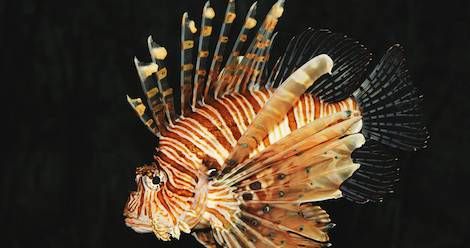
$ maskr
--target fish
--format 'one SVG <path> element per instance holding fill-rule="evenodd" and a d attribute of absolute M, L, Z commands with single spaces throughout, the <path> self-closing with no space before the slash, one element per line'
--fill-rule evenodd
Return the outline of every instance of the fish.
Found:
<path fill-rule="evenodd" d="M 181 60 L 179 94 L 174 93 L 166 63 L 167 50 L 149 36 L 147 40 L 151 61 L 143 62 L 134 57 L 135 65 L 146 99 L 127 97 L 128 102 L 142 122 L 155 137 L 157 144 L 153 158 L 137 167 L 135 174 L 136 189 L 130 193 L 123 212 L 125 224 L 138 233 L 153 233 L 159 240 L 168 241 L 181 238 L 181 234 L 190 234 L 205 247 L 326 247 L 332 245 L 328 233 L 335 225 L 330 216 L 322 207 L 324 201 L 343 198 L 357 204 L 382 201 L 393 189 L 399 178 L 397 158 L 404 151 L 416 151 L 426 147 L 429 136 L 423 119 L 422 95 L 412 82 L 406 65 L 404 49 L 399 45 L 393 45 L 373 68 L 368 68 L 373 56 L 365 46 L 350 37 L 327 30 L 309 28 L 292 38 L 276 60 L 272 62 L 270 57 L 277 34 L 274 29 L 284 13 L 285 0 L 277 0 L 261 22 L 255 18 L 257 5 L 253 4 L 244 17 L 243 25 L 236 36 L 229 34 L 237 16 L 235 0 L 229 0 L 218 34 L 212 24 L 216 14 L 209 1 L 204 4 L 200 27 L 184 13 L 181 20 Z M 212 39 L 216 42 L 215 49 L 209 50 Z"/>

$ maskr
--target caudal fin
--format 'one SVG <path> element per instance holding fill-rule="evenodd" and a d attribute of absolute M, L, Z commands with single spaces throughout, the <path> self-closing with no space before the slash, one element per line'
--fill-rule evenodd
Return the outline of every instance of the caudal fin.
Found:
<path fill-rule="evenodd" d="M 361 108 L 363 119 L 362 133 L 366 138 L 366 144 L 353 152 L 352 157 L 355 162 L 361 165 L 354 175 L 343 183 L 340 188 L 344 197 L 356 203 L 377 202 L 381 201 L 386 194 L 393 192 L 394 186 L 398 179 L 397 153 L 390 148 L 408 151 L 417 150 L 425 147 L 429 136 L 427 131 L 422 121 L 422 112 L 421 108 L 422 96 L 410 81 L 406 67 L 402 49 L 398 44 L 389 49 L 379 63 L 357 90 L 353 93 Z"/>
<path fill-rule="evenodd" d="M 362 132 L 367 139 L 373 140 L 390 147 L 402 150 L 413 151 L 426 147 L 429 136 L 425 126 L 422 120 L 422 110 L 421 106 L 423 97 L 410 80 L 406 66 L 402 48 L 398 45 L 394 45 L 388 50 L 379 63 L 362 84 L 353 94 L 357 100 L 361 108 L 363 117 L 363 128 Z"/>

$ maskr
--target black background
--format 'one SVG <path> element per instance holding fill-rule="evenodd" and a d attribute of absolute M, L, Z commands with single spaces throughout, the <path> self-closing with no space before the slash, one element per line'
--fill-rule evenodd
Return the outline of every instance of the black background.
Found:
<path fill-rule="evenodd" d="M 136 234 L 123 224 L 122 209 L 129 190 L 133 189 L 132 178 L 137 164 L 151 160 L 155 142 L 152 136 L 139 122 L 125 100 L 125 95 L 141 96 L 140 84 L 133 65 L 132 56 L 147 59 L 146 38 L 150 33 L 160 43 L 168 47 L 173 82 L 177 82 L 178 41 L 180 17 L 184 10 L 190 11 L 190 16 L 199 21 L 203 2 L 175 0 L 169 1 L 146 0 L 140 1 L 67 1 L 3 0 L 0 4 L 1 91 L 5 102 L 3 119 L 7 126 L 3 128 L 1 174 L 1 206 L 2 247 L 197 247 L 196 241 L 186 234 L 180 241 L 162 243 L 152 235 Z M 469 88 L 468 71 L 470 64 L 470 6 L 468 1 L 417 1 L 413 0 L 379 1 L 291 1 L 287 5 L 278 30 L 282 33 L 277 47 L 284 46 L 289 37 L 308 27 L 327 28 L 350 35 L 368 47 L 377 60 L 390 45 L 400 42 L 405 48 L 412 77 L 425 96 L 425 114 L 432 137 L 428 150 L 406 155 L 402 160 L 401 180 L 396 193 L 390 196 L 381 204 L 358 205 L 342 200 L 330 202 L 325 207 L 338 225 L 330 234 L 335 247 L 466 247 L 470 244 L 468 186 L 470 167 L 468 162 L 470 105 L 468 101 Z M 273 0 L 259 0 L 259 14 L 265 15 Z M 244 16 L 251 2 L 238 0 L 239 17 Z M 226 1 L 213 1 L 220 17 Z"/>

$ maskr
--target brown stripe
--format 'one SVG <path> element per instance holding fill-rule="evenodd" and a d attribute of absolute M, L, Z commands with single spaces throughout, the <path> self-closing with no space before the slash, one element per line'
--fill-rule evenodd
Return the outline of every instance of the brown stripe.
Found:
<path fill-rule="evenodd" d="M 288 122 L 289 127 L 291 131 L 293 131 L 297 129 L 297 124 L 295 118 L 294 111 L 293 107 L 287 114 Z"/>
<path fill-rule="evenodd" d="M 211 148 L 215 151 L 219 153 L 220 153 L 220 150 L 205 137 L 197 132 L 196 129 L 198 129 L 198 128 L 191 125 L 191 123 L 187 123 L 186 121 L 181 121 L 178 126 L 181 127 L 185 128 L 187 131 L 191 132 L 192 135 L 196 136 L 197 140 L 201 143 L 203 142 L 203 143 Z M 177 129 L 180 130 L 184 130 L 182 129 Z M 190 134 L 189 136 L 191 136 Z"/>
<path fill-rule="evenodd" d="M 168 181 L 164 184 L 166 184 L 168 190 L 180 196 L 189 197 L 195 196 L 194 195 L 194 193 L 189 191 L 190 190 L 176 188 L 171 182 L 172 181 Z"/>
<path fill-rule="evenodd" d="M 197 121 L 200 124 L 207 129 L 208 132 L 215 136 L 217 140 L 227 151 L 231 151 L 231 146 L 227 139 L 222 133 L 219 129 L 219 127 L 215 126 L 211 121 L 202 115 L 196 112 L 194 112 L 190 117 Z"/>
<path fill-rule="evenodd" d="M 151 203 L 151 199 L 152 195 L 150 191 L 148 202 L 147 200 L 147 208 L 146 208 L 148 211 L 148 215 L 151 220 L 152 218 Z"/>
<path fill-rule="evenodd" d="M 188 149 L 193 153 L 196 154 L 197 157 L 201 159 L 204 157 L 205 153 L 191 142 L 185 138 L 181 136 L 180 136 L 172 130 L 172 131 L 167 132 L 165 136 L 179 141 L 180 142 Z M 180 132 L 185 133 L 185 135 L 190 136 L 188 133 L 183 130 L 177 130 Z"/>
<path fill-rule="evenodd" d="M 269 136 L 268 134 L 263 140 L 264 146 L 267 147 L 270 145 Z"/>
<path fill-rule="evenodd" d="M 192 169 L 197 170 L 197 165 L 194 165 L 194 162 L 186 157 L 184 153 L 184 151 L 180 150 L 175 143 L 172 142 L 172 143 L 169 142 L 165 144 L 165 147 L 168 147 L 167 151 L 170 152 L 172 151 L 176 153 L 178 158 L 181 159 L 181 162 L 186 165 Z M 184 162 L 183 160 L 184 158 Z"/>
<path fill-rule="evenodd" d="M 143 205 L 145 201 L 145 190 L 142 190 L 141 193 L 137 214 L 139 217 L 141 214 Z M 142 177 L 141 178 L 139 183 L 142 184 L 143 184 Z M 143 185 L 142 186 L 143 188 Z"/>
<path fill-rule="evenodd" d="M 334 108 L 335 107 L 336 112 L 340 112 L 341 110 L 341 106 L 340 108 L 339 102 L 334 102 L 336 103 L 333 103 Z"/>
<path fill-rule="evenodd" d="M 172 209 L 169 204 L 173 198 L 174 197 L 170 197 L 166 191 L 167 187 L 163 188 L 158 192 L 162 192 L 162 197 L 165 196 L 166 196 L 166 201 L 161 202 L 167 210 L 169 215 L 170 215 L 173 221 L 173 223 L 176 223 L 176 219 L 173 213 Z M 164 194 L 166 195 L 163 195 Z"/>
<path fill-rule="evenodd" d="M 171 213 L 171 209 L 170 208 L 166 202 L 166 200 L 163 195 L 163 190 L 162 188 L 159 192 L 158 190 L 157 197 L 159 201 L 163 206 L 168 213 Z"/>
<path fill-rule="evenodd" d="M 179 165 L 178 163 L 167 156 L 162 152 L 159 152 L 158 157 L 166 163 L 172 166 L 173 167 L 177 170 L 183 173 L 188 175 L 195 180 L 196 183 L 198 179 L 197 177 L 194 173 L 183 166 Z"/>
<path fill-rule="evenodd" d="M 248 128 L 250 121 L 248 120 L 248 116 L 246 115 L 242 105 L 231 95 L 227 95 L 227 97 L 225 99 L 229 100 L 226 102 L 229 102 L 233 104 L 237 109 L 240 113 L 243 122 Z"/>
<path fill-rule="evenodd" d="M 227 126 L 230 130 L 235 140 L 238 140 L 241 136 L 241 134 L 239 130 L 235 121 L 234 121 L 232 116 L 230 112 L 224 105 L 219 102 L 215 100 L 210 100 L 206 102 L 208 103 L 207 104 L 211 106 L 218 111 L 220 115 L 224 120 Z"/>
<path fill-rule="evenodd" d="M 248 122 L 251 123 L 254 119 L 257 113 L 258 112 L 255 112 L 251 104 L 243 95 L 239 94 L 238 94 L 233 95 L 233 96 L 237 102 L 241 105 L 244 112 L 247 117 Z"/>
<path fill-rule="evenodd" d="M 252 92 L 248 92 L 241 95 L 246 98 L 249 103 L 250 103 L 253 108 L 253 109 L 256 114 L 260 111 L 261 107 L 258 102 L 251 93 Z"/>
<path fill-rule="evenodd" d="M 305 95 L 302 95 L 300 99 L 300 102 L 302 106 L 302 113 L 301 111 L 302 116 L 301 116 L 304 122 L 304 126 L 307 122 L 308 124 L 307 112 L 306 99 Z"/>
<path fill-rule="evenodd" d="M 317 120 L 319 118 L 320 114 L 320 109 L 321 105 L 319 100 L 318 98 L 314 96 L 313 98 L 314 102 L 314 120 Z"/>
<path fill-rule="evenodd" d="M 207 118 L 208 119 L 213 121 L 214 125 L 218 127 L 221 133 L 226 139 L 228 141 L 230 141 L 229 144 L 236 142 L 235 138 L 234 138 L 232 133 L 225 120 L 216 108 L 212 106 L 207 105 L 207 104 L 200 108 L 201 112 L 201 115 Z M 230 151 L 231 147 L 227 150 Z"/>
<path fill-rule="evenodd" d="M 219 213 L 216 209 L 208 208 L 207 207 L 207 212 L 211 213 L 213 215 L 223 223 L 224 227 L 226 227 L 230 224 L 229 223 L 222 214 Z"/>
<path fill-rule="evenodd" d="M 190 177 L 188 178 L 181 175 L 181 174 L 185 175 L 185 173 L 181 171 L 178 170 L 178 167 L 174 166 L 166 161 L 164 161 L 160 158 L 158 158 L 158 162 L 162 164 L 163 166 L 162 170 L 167 174 L 168 178 L 173 178 L 174 184 L 179 186 L 180 187 L 185 188 L 183 187 L 189 188 L 193 188 L 196 186 L 197 182 L 195 182 L 194 178 Z M 183 164 L 184 168 L 185 164 Z"/>

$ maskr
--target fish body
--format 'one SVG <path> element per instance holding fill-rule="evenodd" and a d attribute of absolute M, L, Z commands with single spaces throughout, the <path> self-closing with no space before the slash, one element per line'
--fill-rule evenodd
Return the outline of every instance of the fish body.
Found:
<path fill-rule="evenodd" d="M 191 233 L 199 242 L 207 247 L 225 246 L 230 247 L 322 247 L 330 245 L 327 231 L 334 226 L 328 214 L 320 206 L 323 200 L 342 198 L 358 203 L 382 200 L 383 196 L 391 191 L 398 176 L 395 163 L 396 155 L 391 149 L 416 150 L 425 147 L 428 136 L 421 119 L 421 96 L 409 80 L 403 57 L 403 53 L 399 46 L 392 47 L 366 78 L 370 55 L 364 47 L 350 38 L 324 30 L 309 29 L 292 40 L 273 68 L 269 69 L 267 65 L 273 40 L 277 36 L 273 31 L 284 10 L 284 1 L 279 1 L 270 9 L 252 41 L 247 40 L 247 33 L 258 24 L 254 17 L 256 5 L 251 7 L 245 18 L 245 22 L 230 53 L 225 52 L 230 27 L 236 15 L 234 1 L 230 0 L 211 61 L 209 56 L 208 45 L 213 30 L 211 24 L 215 14 L 209 3 L 204 6 L 199 38 L 195 37 L 198 29 L 185 12 L 182 19 L 181 48 L 180 98 L 175 98 L 167 77 L 168 71 L 165 64 L 166 50 L 149 37 L 148 44 L 152 62 L 146 63 L 134 59 L 147 100 L 148 108 L 140 98 L 127 98 L 130 104 L 146 127 L 159 139 L 153 161 L 137 168 L 135 181 L 138 188 L 131 193 L 124 209 L 125 223 L 139 233 L 153 233 L 161 240 L 178 239 L 182 233 Z M 181 102 L 180 114 L 175 110 L 175 100 Z M 193 54 L 197 54 L 196 65 L 192 64 Z M 240 51 L 244 45 L 248 47 L 243 56 Z"/>

